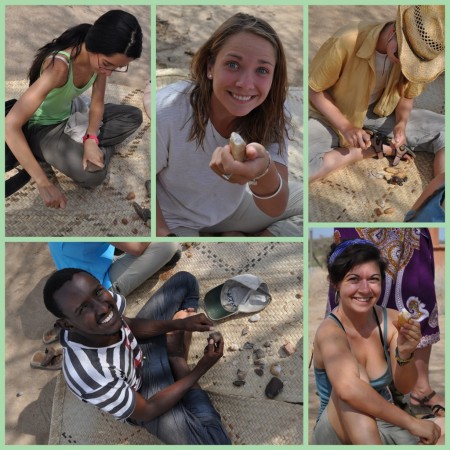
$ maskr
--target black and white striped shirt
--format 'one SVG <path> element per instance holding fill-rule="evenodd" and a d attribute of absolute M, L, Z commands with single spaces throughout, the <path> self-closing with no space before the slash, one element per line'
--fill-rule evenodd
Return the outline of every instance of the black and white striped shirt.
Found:
<path fill-rule="evenodd" d="M 116 418 L 124 420 L 132 414 L 136 401 L 136 392 L 141 386 L 140 370 L 142 363 L 142 352 L 136 339 L 124 321 L 121 331 L 122 336 L 119 342 L 107 347 L 99 348 L 87 347 L 83 345 L 69 340 L 67 330 L 60 334 L 60 341 L 64 349 L 63 372 L 67 384 L 70 390 L 83 401 L 94 405 L 98 408 L 112 415 Z M 120 314 L 123 315 L 126 304 L 125 297 L 112 292 Z"/>

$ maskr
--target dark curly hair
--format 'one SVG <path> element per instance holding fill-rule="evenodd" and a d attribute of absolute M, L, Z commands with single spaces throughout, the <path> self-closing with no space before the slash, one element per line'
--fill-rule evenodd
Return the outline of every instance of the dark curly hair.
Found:
<path fill-rule="evenodd" d="M 379 249 L 375 245 L 367 244 L 357 243 L 346 248 L 334 259 L 332 264 L 328 264 L 329 281 L 333 286 L 337 286 L 344 278 L 347 273 L 354 267 L 372 261 L 378 264 L 381 274 L 382 280 L 385 281 L 385 271 L 387 267 L 387 261 L 382 257 Z M 327 257 L 327 261 L 329 261 L 331 256 L 338 245 L 333 243 L 330 251 Z"/>

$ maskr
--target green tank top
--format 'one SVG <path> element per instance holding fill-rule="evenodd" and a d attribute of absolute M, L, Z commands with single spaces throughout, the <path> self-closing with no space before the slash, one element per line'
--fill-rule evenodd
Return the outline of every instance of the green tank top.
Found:
<path fill-rule="evenodd" d="M 29 120 L 29 124 L 48 125 L 52 125 L 60 123 L 69 118 L 71 114 L 72 100 L 80 95 L 92 86 L 98 75 L 94 73 L 93 75 L 86 85 L 81 88 L 74 87 L 73 80 L 72 65 L 70 59 L 70 54 L 61 50 L 58 54 L 62 54 L 68 58 L 69 68 L 69 74 L 67 82 L 64 86 L 51 90 L 45 99 Z"/>

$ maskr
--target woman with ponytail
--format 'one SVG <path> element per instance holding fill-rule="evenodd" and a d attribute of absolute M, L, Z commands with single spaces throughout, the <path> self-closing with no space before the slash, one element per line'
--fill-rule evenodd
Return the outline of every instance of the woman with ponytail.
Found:
<path fill-rule="evenodd" d="M 35 181 L 43 201 L 47 207 L 64 208 L 67 201 L 60 189 L 50 181 L 39 163 L 45 161 L 84 187 L 98 186 L 106 177 L 108 165 L 117 145 L 133 133 L 142 123 L 142 115 L 140 109 L 127 105 L 104 104 L 105 89 L 108 77 L 114 72 L 126 72 L 130 63 L 142 54 L 142 30 L 136 18 L 125 11 L 111 10 L 104 14 L 93 24 L 80 24 L 69 29 L 39 49 L 29 70 L 30 86 L 15 104 L 5 119 L 5 130 L 6 144 L 22 166 Z M 83 137 L 76 139 L 65 133 L 66 125 L 72 112 L 73 100 L 92 86 L 92 90 L 87 127 Z"/>

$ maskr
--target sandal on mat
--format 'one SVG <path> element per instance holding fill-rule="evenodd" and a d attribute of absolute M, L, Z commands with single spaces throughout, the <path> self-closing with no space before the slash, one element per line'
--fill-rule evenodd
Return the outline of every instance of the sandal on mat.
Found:
<path fill-rule="evenodd" d="M 431 411 L 435 416 L 439 416 L 444 417 L 445 415 L 445 407 L 439 404 L 430 405 L 426 404 L 437 394 L 434 390 L 429 394 L 422 397 L 417 397 L 410 393 L 410 399 L 412 399 L 419 403 L 418 405 L 411 404 L 411 400 L 409 403 L 411 408 L 415 414 L 418 414 Z"/>
<path fill-rule="evenodd" d="M 395 148 L 392 144 L 392 138 L 369 128 L 364 128 L 363 130 L 370 135 L 371 146 L 375 151 L 379 160 L 385 156 L 394 156 L 393 166 L 397 166 L 401 159 L 405 159 L 404 156 L 409 155 L 412 159 L 416 157 L 415 156 L 414 152 L 408 147 L 405 145 L 400 146 L 399 148 Z M 393 155 L 389 155 L 384 152 L 383 145 L 387 145 L 391 147 L 393 151 Z"/>
<path fill-rule="evenodd" d="M 57 341 L 59 340 L 60 328 L 55 326 L 51 328 L 44 332 L 42 339 L 43 343 L 47 345 Z"/>
<path fill-rule="evenodd" d="M 32 357 L 29 365 L 33 368 L 45 370 L 60 370 L 62 367 L 63 356 L 63 352 L 62 348 L 55 349 L 54 347 L 48 347 L 43 351 L 38 351 L 34 353 Z"/>

